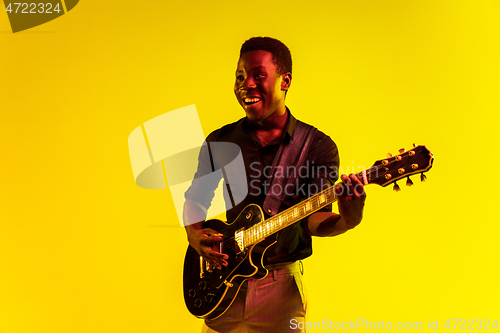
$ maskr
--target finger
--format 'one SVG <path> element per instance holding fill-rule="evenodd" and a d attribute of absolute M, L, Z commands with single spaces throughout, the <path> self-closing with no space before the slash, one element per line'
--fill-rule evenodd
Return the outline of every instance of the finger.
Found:
<path fill-rule="evenodd" d="M 201 245 L 211 248 L 211 244 L 216 243 L 221 241 L 216 239 L 218 239 L 218 237 L 210 237 L 206 236 L 201 239 L 200 240 Z"/>
<path fill-rule="evenodd" d="M 344 190 L 343 187 L 340 183 L 334 186 L 335 193 L 337 197 L 342 197 L 344 193 L 343 194 Z"/>
<path fill-rule="evenodd" d="M 344 180 L 342 177 L 342 182 L 335 185 L 335 193 L 338 199 L 341 200 L 346 200 L 349 196 L 349 194 L 347 192 L 347 185 L 343 182 Z"/>
<path fill-rule="evenodd" d="M 350 174 L 349 177 L 351 181 L 353 193 L 354 196 L 358 198 L 362 197 L 365 194 L 364 190 L 364 186 L 355 174 Z"/>
<path fill-rule="evenodd" d="M 204 233 L 208 236 L 222 236 L 222 234 L 215 230 L 208 228 L 204 229 L 203 228 Z"/>
<path fill-rule="evenodd" d="M 227 259 L 230 257 L 227 254 L 221 253 L 212 249 L 211 249 L 210 253 L 214 259 L 219 260 Z"/>
<path fill-rule="evenodd" d="M 223 260 L 229 258 L 226 254 L 222 254 L 218 252 L 214 251 L 212 251 L 211 253 L 210 251 L 210 256 L 209 258 L 212 263 L 219 269 L 223 268 L 221 266 L 221 265 L 226 266 L 228 266 L 228 264 L 226 260 Z"/>
<path fill-rule="evenodd" d="M 228 259 L 228 255 L 222 255 L 219 253 L 215 251 L 208 249 L 210 250 L 204 251 L 203 255 L 202 255 L 205 260 L 213 265 L 213 267 L 220 269 L 222 268 L 221 265 L 227 266 L 228 265 L 227 261 L 222 258 Z"/>
<path fill-rule="evenodd" d="M 339 184 L 334 187 L 334 188 L 336 196 L 340 198 L 341 197 L 342 197 L 344 193 L 342 192 L 344 192 L 342 186 Z"/>
<path fill-rule="evenodd" d="M 347 175 L 343 174 L 341 177 L 343 183 L 345 188 L 345 198 L 346 200 L 350 200 L 352 199 L 353 191 L 351 180 Z"/>
<path fill-rule="evenodd" d="M 220 253 L 217 249 L 212 247 L 213 246 L 203 246 L 204 248 L 204 255 L 212 260 L 214 260 L 218 262 L 225 263 L 227 264 L 224 259 L 229 259 L 229 257 L 228 255 L 224 253 Z"/>
<path fill-rule="evenodd" d="M 206 238 L 210 240 L 210 242 L 220 242 L 224 240 L 223 238 L 223 234 L 222 234 L 215 230 L 209 228 L 205 229 L 204 230 L 205 234 L 210 237 Z"/>

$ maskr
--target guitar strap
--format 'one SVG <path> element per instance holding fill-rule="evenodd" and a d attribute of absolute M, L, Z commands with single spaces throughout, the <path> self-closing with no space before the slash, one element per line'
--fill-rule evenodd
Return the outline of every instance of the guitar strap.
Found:
<path fill-rule="evenodd" d="M 300 167 L 303 166 L 312 140 L 317 130 L 316 128 L 297 120 L 296 127 L 287 145 L 283 141 L 273 161 L 271 176 L 273 175 L 271 184 L 268 188 L 268 193 L 263 206 L 265 212 L 272 216 L 278 213 L 281 203 L 291 192 L 294 188 L 299 174 Z M 291 167 L 295 169 L 290 170 Z"/>

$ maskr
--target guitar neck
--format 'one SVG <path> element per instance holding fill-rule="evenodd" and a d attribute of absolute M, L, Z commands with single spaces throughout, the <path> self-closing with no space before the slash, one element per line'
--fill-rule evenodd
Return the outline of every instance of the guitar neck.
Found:
<path fill-rule="evenodd" d="M 291 207 L 268 219 L 256 224 L 253 226 L 243 231 L 243 241 L 246 247 L 260 242 L 269 236 L 308 216 L 326 206 L 336 201 L 337 197 L 335 194 L 335 186 L 331 186 L 326 189 Z"/>
<path fill-rule="evenodd" d="M 400 179 L 408 177 L 407 186 L 414 183 L 410 181 L 409 176 L 414 174 L 421 173 L 421 181 L 425 181 L 426 177 L 422 173 L 432 168 L 433 157 L 432 153 L 423 145 L 418 146 L 414 145 L 414 148 L 408 151 L 401 149 L 399 155 L 393 156 L 389 154 L 388 158 L 376 161 L 373 166 L 356 174 L 356 177 L 365 185 L 373 183 L 382 186 L 386 186 L 391 183 L 394 183 L 394 190 L 400 190 L 395 182 Z M 335 188 L 343 183 L 339 183 L 328 188 L 289 208 L 282 212 L 243 231 L 236 237 L 242 240 L 246 247 L 260 242 L 269 236 L 308 216 L 322 208 L 336 201 Z"/>

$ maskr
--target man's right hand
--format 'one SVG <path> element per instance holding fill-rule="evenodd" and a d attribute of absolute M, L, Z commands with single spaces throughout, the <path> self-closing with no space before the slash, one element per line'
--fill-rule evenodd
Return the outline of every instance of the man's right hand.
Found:
<path fill-rule="evenodd" d="M 183 217 L 187 234 L 188 242 L 197 252 L 201 256 L 209 263 L 213 265 L 216 268 L 221 269 L 221 265 L 227 266 L 228 265 L 226 261 L 229 257 L 225 254 L 222 254 L 212 249 L 211 245 L 215 243 L 223 241 L 223 235 L 212 229 L 208 228 L 203 229 L 203 222 L 206 218 L 205 212 L 195 203 L 189 200 L 186 200 L 184 206 L 184 213 Z"/>
<path fill-rule="evenodd" d="M 215 243 L 223 241 L 223 235 L 214 230 L 209 228 L 201 229 L 201 223 L 186 227 L 186 230 L 189 244 L 197 251 L 200 256 L 201 256 L 216 268 L 221 269 L 221 265 L 227 266 L 228 265 L 226 260 L 229 258 L 227 254 L 222 254 L 214 250 L 211 246 L 214 242 Z"/>

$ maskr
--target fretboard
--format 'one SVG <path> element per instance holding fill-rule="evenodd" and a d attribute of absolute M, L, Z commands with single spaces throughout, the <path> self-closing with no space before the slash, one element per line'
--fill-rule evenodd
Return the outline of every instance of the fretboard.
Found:
<path fill-rule="evenodd" d="M 245 246 L 249 246 L 260 242 L 269 236 L 308 216 L 318 210 L 332 203 L 337 200 L 334 190 L 334 186 L 332 186 L 316 194 L 301 202 L 296 205 L 291 207 L 268 219 L 256 224 L 248 229 L 244 230 L 243 239 Z"/>

